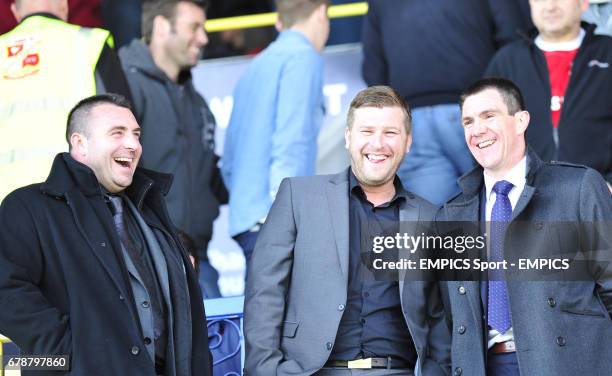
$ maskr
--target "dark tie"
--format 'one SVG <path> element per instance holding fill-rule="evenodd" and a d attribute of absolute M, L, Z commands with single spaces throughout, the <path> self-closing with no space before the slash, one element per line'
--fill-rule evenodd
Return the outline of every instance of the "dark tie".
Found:
<path fill-rule="evenodd" d="M 124 214 L 123 209 L 123 204 L 121 196 L 113 196 L 109 196 L 109 198 L 112 209 L 113 217 L 115 228 L 123 245 L 126 249 L 133 257 L 137 252 L 131 241 L 129 236 Z"/>
<path fill-rule="evenodd" d="M 514 185 L 506 180 L 502 180 L 495 183 L 493 190 L 496 194 L 496 200 L 492 210 L 490 226 L 490 261 L 494 261 L 498 262 L 503 260 L 504 253 L 503 248 L 506 228 L 512 214 L 512 207 L 508 195 Z M 502 269 L 495 269 L 488 273 L 490 277 L 488 292 L 488 322 L 491 327 L 503 335 L 511 326 L 511 318 L 509 308 L 508 292 Z"/>

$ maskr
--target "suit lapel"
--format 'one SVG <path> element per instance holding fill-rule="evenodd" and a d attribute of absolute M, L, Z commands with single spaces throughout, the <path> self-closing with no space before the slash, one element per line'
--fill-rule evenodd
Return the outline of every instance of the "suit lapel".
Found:
<path fill-rule="evenodd" d="M 333 175 L 326 187 L 326 193 L 329 210 L 330 221 L 332 225 L 340 267 L 342 272 L 344 281 L 346 287 L 348 283 L 349 243 L 349 191 L 348 172 L 346 171 L 339 174 Z"/>
<path fill-rule="evenodd" d="M 420 217 L 420 207 L 407 201 L 403 201 L 400 207 L 399 216 L 399 230 L 400 234 L 405 234 L 414 235 L 418 234 L 418 221 Z M 399 269 L 399 286 L 400 300 L 403 300 L 404 281 L 406 276 L 407 270 L 405 269 Z M 400 260 L 403 259 L 410 259 L 410 250 L 400 249 L 398 255 Z M 419 253 L 419 250 L 415 251 Z"/>
<path fill-rule="evenodd" d="M 66 193 L 66 198 L 73 215 L 75 223 L 83 238 L 88 244 L 91 251 L 104 268 L 115 285 L 122 295 L 126 297 L 131 296 L 131 292 L 126 291 L 118 259 L 122 257 L 120 244 L 117 237 L 108 234 L 113 234 L 114 229 L 110 228 L 112 225 L 108 219 L 110 216 L 110 211 L 101 199 L 90 200 L 85 198 L 81 192 L 77 191 L 71 191 Z M 109 255 L 114 252 L 117 254 Z M 111 245 L 106 243 L 110 241 Z"/>
<path fill-rule="evenodd" d="M 528 204 L 533 196 L 535 192 L 535 188 L 529 185 L 525 185 L 520 197 L 512 213 L 512 220 L 518 217 Z"/>

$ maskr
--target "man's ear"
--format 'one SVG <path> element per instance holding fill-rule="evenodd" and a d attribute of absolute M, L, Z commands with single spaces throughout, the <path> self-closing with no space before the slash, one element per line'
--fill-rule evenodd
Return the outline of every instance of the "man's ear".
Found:
<path fill-rule="evenodd" d="M 154 18 L 153 23 L 152 34 L 152 38 L 153 40 L 153 36 L 165 36 L 169 34 L 170 34 L 171 29 L 171 25 L 170 20 L 161 15 L 158 15 Z"/>
<path fill-rule="evenodd" d="M 584 12 L 589 8 L 590 2 L 589 0 L 581 0 L 581 8 L 582 12 Z"/>
<path fill-rule="evenodd" d="M 71 154 L 75 160 L 80 161 L 86 157 L 88 152 L 88 140 L 83 134 L 74 132 L 70 137 L 70 142 Z"/>
<path fill-rule="evenodd" d="M 345 141 L 345 148 L 348 149 L 349 149 L 350 143 L 350 129 L 347 125 L 347 127 L 345 127 L 344 135 Z"/>
<path fill-rule="evenodd" d="M 62 0 L 57 2 L 56 1 L 53 11 L 54 14 L 62 20 L 68 22 L 69 10 L 68 0 Z"/>
<path fill-rule="evenodd" d="M 315 11 L 319 20 L 322 21 L 326 20 L 328 16 L 328 5 L 324 3 L 322 4 L 320 4 L 316 11 Z"/>
<path fill-rule="evenodd" d="M 515 114 L 515 115 L 517 126 L 517 133 L 520 134 L 524 134 L 526 131 L 528 127 L 530 119 L 530 115 L 529 112 L 525 111 L 520 111 Z"/>
<path fill-rule="evenodd" d="M 407 135 L 406 150 L 406 154 L 408 154 L 409 153 L 412 142 L 412 135 L 411 133 Z"/>
<path fill-rule="evenodd" d="M 10 6 L 10 9 L 13 15 L 17 22 L 20 22 L 22 18 L 22 17 L 21 13 L 17 7 L 15 2 L 12 2 Z"/>

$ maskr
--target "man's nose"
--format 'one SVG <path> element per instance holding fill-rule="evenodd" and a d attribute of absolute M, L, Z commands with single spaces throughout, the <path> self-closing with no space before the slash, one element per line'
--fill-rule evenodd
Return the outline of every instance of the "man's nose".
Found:
<path fill-rule="evenodd" d="M 206 46 L 208 44 L 209 40 L 206 32 L 204 28 L 205 27 L 200 27 L 196 33 L 196 40 L 199 46 L 202 47 Z"/>
<path fill-rule="evenodd" d="M 473 123 L 472 132 L 475 135 L 480 135 L 486 133 L 487 129 L 487 127 L 483 121 L 477 120 Z"/>
<path fill-rule="evenodd" d="M 371 139 L 370 142 L 371 145 L 376 148 L 381 148 L 383 144 L 383 134 L 382 132 L 378 132 L 373 134 Z"/>
<path fill-rule="evenodd" d="M 135 150 L 139 148 L 140 146 L 139 138 L 137 136 L 133 135 L 127 135 L 124 139 L 124 147 L 131 150 Z"/>

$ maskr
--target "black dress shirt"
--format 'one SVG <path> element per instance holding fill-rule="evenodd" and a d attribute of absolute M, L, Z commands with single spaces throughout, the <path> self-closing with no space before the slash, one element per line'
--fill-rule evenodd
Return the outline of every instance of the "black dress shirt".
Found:
<path fill-rule="evenodd" d="M 350 186 L 349 199 L 349 223 L 350 227 L 348 292 L 346 308 L 342 317 L 330 359 L 335 360 L 350 360 L 373 357 L 391 357 L 403 360 L 413 367 L 416 363 L 417 354 L 402 313 L 397 278 L 376 278 L 371 269 L 374 254 L 371 250 L 371 240 L 373 236 L 389 235 L 394 236 L 399 230 L 399 212 L 400 204 L 409 195 L 396 176 L 394 183 L 396 193 L 389 202 L 375 207 L 368 201 L 353 172 L 349 171 Z"/>

